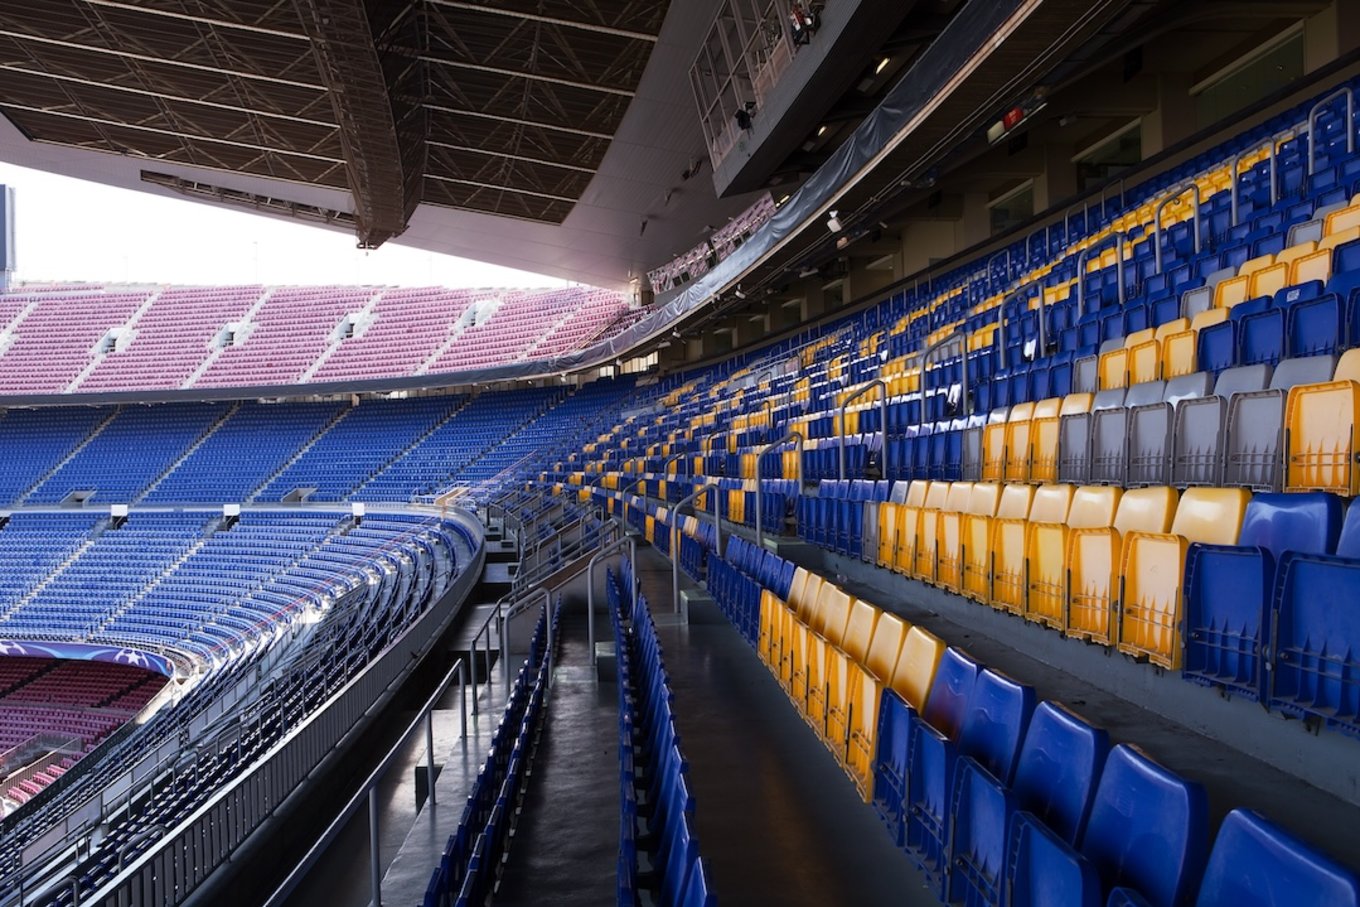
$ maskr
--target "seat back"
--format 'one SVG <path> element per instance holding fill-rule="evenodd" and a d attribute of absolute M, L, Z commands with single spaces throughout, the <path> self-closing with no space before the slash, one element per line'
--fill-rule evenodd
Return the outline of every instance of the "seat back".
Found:
<path fill-rule="evenodd" d="M 1285 550 L 1292 550 L 1315 554 L 1330 554 L 1335 552 L 1341 530 L 1344 507 L 1341 498 L 1328 493 L 1306 492 L 1302 493 L 1257 493 L 1247 505 L 1237 544 L 1267 549 L 1278 560 Z"/>
<path fill-rule="evenodd" d="M 1195 907 L 1264 907 L 1282 902 L 1350 907 L 1360 904 L 1360 884 L 1352 871 L 1313 849 L 1256 813 L 1245 809 L 1235 809 L 1223 820 L 1210 855 Z"/>
<path fill-rule="evenodd" d="M 951 739 L 956 738 L 966 716 L 968 703 L 981 668 L 977 662 L 964 652 L 950 646 L 945 651 L 938 664 L 922 714 L 923 718 L 930 726 Z"/>
<path fill-rule="evenodd" d="M 824 582 L 819 593 L 818 605 L 811 624 L 813 631 L 834 643 L 838 643 L 843 638 L 852 608 L 853 599 L 850 595 L 832 583 Z"/>
<path fill-rule="evenodd" d="M 1028 518 L 1035 493 L 1034 487 L 1029 485 L 1010 484 L 1003 487 L 994 512 L 995 519 L 1023 520 Z"/>
<path fill-rule="evenodd" d="M 1250 492 L 1240 488 L 1190 488 L 1185 491 L 1175 509 L 1175 517 L 1171 527 L 1171 533 L 1184 537 L 1190 542 L 1219 545 L 1233 545 L 1237 543 L 1247 504 L 1251 497 Z M 1174 489 L 1166 490 L 1174 496 Z"/>
<path fill-rule="evenodd" d="M 1097 789 L 1080 850 L 1095 866 L 1106 888 L 1129 886 L 1142 893 L 1152 907 L 1175 907 L 1186 902 L 1202 874 L 1207 848 L 1207 798 L 1200 784 L 1182 779 L 1131 746 L 1119 744 L 1110 751 Z"/>
<path fill-rule="evenodd" d="M 1118 507 L 1112 525 L 1122 535 L 1135 531 L 1155 533 L 1167 533 L 1171 528 L 1176 511 L 1177 491 L 1169 487 L 1151 487 L 1129 490 L 1120 497 Z"/>
<path fill-rule="evenodd" d="M 959 732 L 959 753 L 974 759 L 1003 784 L 1010 785 L 1019 752 L 1035 706 L 1034 689 L 988 667 L 978 674 Z"/>
<path fill-rule="evenodd" d="M 901 617 L 885 612 L 879 612 L 870 645 L 862 661 L 864 669 L 867 673 L 881 683 L 885 684 L 891 681 L 894 669 L 899 659 L 905 637 L 911 627 Z"/>
<path fill-rule="evenodd" d="M 1095 727 L 1061 705 L 1044 701 L 1035 709 L 1020 752 L 1012 787 L 1017 799 L 1017 807 L 1032 813 L 1065 842 L 1073 845 L 1082 838 L 1096 787 L 1111 744 L 1105 729 Z"/>
<path fill-rule="evenodd" d="M 1041 486 L 1035 490 L 1028 519 L 1034 522 L 1063 523 L 1067 521 L 1074 494 L 1074 486 L 1067 484 L 1050 484 Z"/>
<path fill-rule="evenodd" d="M 1074 529 L 1085 529 L 1104 528 L 1113 525 L 1124 491 L 1116 487 L 1082 486 L 1072 494 L 1066 520 L 1068 527 Z"/>
<path fill-rule="evenodd" d="M 919 712 L 925 705 L 940 663 L 946 648 L 942 640 L 918 626 L 912 626 L 907 632 L 891 677 L 891 685 L 894 691 Z"/>
<path fill-rule="evenodd" d="M 1104 903 L 1099 876 L 1093 865 L 1040 822 L 1024 812 L 1014 814 L 1009 835 L 1009 854 L 1007 862 L 1007 897 L 1004 902 L 1013 907 L 1049 907 L 1054 904 L 1069 907 L 1102 907 Z"/>
<path fill-rule="evenodd" d="M 881 611 L 868 603 L 860 600 L 854 600 L 841 639 L 828 639 L 850 657 L 855 663 L 862 663 L 867 656 Z"/>

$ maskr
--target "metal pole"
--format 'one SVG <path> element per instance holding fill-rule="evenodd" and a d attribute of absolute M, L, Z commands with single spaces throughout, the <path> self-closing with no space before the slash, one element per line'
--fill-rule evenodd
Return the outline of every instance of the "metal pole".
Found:
<path fill-rule="evenodd" d="M 672 565 L 672 578 L 673 612 L 681 611 L 681 601 L 679 593 L 679 563 L 680 557 L 679 544 L 679 520 L 681 508 L 692 502 L 699 496 L 711 491 L 714 495 L 713 503 L 714 523 L 716 531 L 715 543 L 721 553 L 721 528 L 717 497 L 719 486 L 715 483 L 707 483 L 680 501 L 671 512 L 670 543 L 670 553 Z M 687 620 L 687 607 L 684 614 Z"/>
<path fill-rule="evenodd" d="M 626 546 L 633 566 L 632 574 L 636 582 L 636 548 L 635 539 L 631 537 L 624 537 L 597 552 L 588 563 L 587 572 L 588 626 L 588 641 L 591 664 L 596 664 L 595 649 L 595 588 L 594 571 L 597 563 L 604 558 L 621 550 Z"/>
<path fill-rule="evenodd" d="M 1085 272 L 1084 267 L 1092 247 L 1088 247 L 1079 252 L 1077 260 L 1077 293 L 1078 315 L 1079 319 L 1085 315 Z"/>
<path fill-rule="evenodd" d="M 887 399 L 888 391 L 887 384 L 881 379 L 873 379 L 853 390 L 840 406 L 838 462 L 838 478 L 844 481 L 846 469 L 845 440 L 846 435 L 845 426 L 845 416 L 849 404 L 866 393 L 876 388 L 881 389 L 880 407 L 882 430 L 884 437 L 884 467 L 886 473 L 887 425 Z"/>
<path fill-rule="evenodd" d="M 1116 262 L 1118 301 L 1122 307 L 1125 300 L 1124 262 L 1125 238 L 1123 233 L 1116 233 Z M 1196 214 L 1195 227 L 1197 234 L 1199 229 L 1198 214 L 1198 206 L 1196 206 Z"/>
<path fill-rule="evenodd" d="M 1308 117 L 1308 132 L 1309 138 L 1308 161 L 1308 173 L 1311 177 L 1315 171 L 1315 155 L 1317 143 L 1315 139 L 1315 121 L 1322 108 L 1338 97 L 1346 97 L 1346 116 L 1345 123 L 1346 129 L 1347 153 L 1351 155 L 1354 151 L 1354 95 L 1352 89 L 1348 86 L 1344 86 L 1317 102 L 1310 110 Z"/>
<path fill-rule="evenodd" d="M 478 638 L 475 636 L 470 646 L 469 655 L 471 666 L 471 674 L 470 683 L 472 696 L 471 697 L 471 711 L 474 717 L 478 715 L 478 700 L 477 657 L 479 649 Z"/>
<path fill-rule="evenodd" d="M 756 523 L 755 528 L 757 545 L 763 547 L 762 507 L 763 503 L 762 482 L 760 478 L 760 466 L 763 458 L 775 448 L 790 442 L 796 442 L 801 474 L 801 459 L 804 439 L 801 433 L 797 431 L 791 431 L 781 438 L 765 446 L 758 451 L 755 458 L 757 476 L 756 483 Z M 886 423 L 884 427 L 885 443 L 885 450 L 887 445 L 886 438 Z"/>
<path fill-rule="evenodd" d="M 467 667 L 466 663 L 460 660 L 459 665 L 459 687 L 460 709 L 461 738 L 466 744 L 467 734 Z"/>
<path fill-rule="evenodd" d="M 1163 259 L 1161 241 L 1162 234 L 1161 217 L 1163 210 L 1188 191 L 1192 195 L 1194 248 L 1197 255 L 1201 250 L 1200 227 L 1200 216 L 1201 194 L 1198 184 L 1193 182 L 1188 185 L 1173 189 L 1171 194 L 1160 203 L 1155 210 L 1154 219 L 1154 250 L 1157 273 L 1163 272 Z"/>
<path fill-rule="evenodd" d="M 427 709 L 425 715 L 427 754 L 427 787 L 429 795 L 429 802 L 431 806 L 436 806 L 435 780 L 433 724 L 432 711 Z"/>
<path fill-rule="evenodd" d="M 553 619 L 550 593 L 541 587 L 544 597 L 543 611 L 546 628 L 546 648 L 545 657 L 547 668 L 547 688 L 551 689 L 553 682 L 554 644 L 554 636 Z"/>
<path fill-rule="evenodd" d="M 920 418 L 918 424 L 918 429 L 923 428 L 925 423 L 925 401 L 928 388 L 928 375 L 930 359 L 939 350 L 949 345 L 957 343 L 964 360 L 962 371 L 962 390 L 963 400 L 966 404 L 969 391 L 969 381 L 966 356 L 967 352 L 966 333 L 960 328 L 954 333 L 935 342 L 922 353 L 921 360 L 921 397 Z"/>
<path fill-rule="evenodd" d="M 379 828 L 379 817 L 376 785 L 369 789 L 368 800 L 369 814 L 370 854 L 370 876 L 372 900 L 373 907 L 381 907 L 381 878 Z"/>

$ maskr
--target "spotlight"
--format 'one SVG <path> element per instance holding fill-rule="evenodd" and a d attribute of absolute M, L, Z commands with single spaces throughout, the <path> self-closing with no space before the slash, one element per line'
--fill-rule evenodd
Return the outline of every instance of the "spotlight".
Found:
<path fill-rule="evenodd" d="M 841 231 L 842 225 L 838 217 L 838 211 L 834 209 L 830 211 L 830 215 L 827 222 L 828 229 L 833 233 Z"/>
<path fill-rule="evenodd" d="M 738 285 L 733 294 L 739 299 L 743 300 L 747 298 L 746 294 L 745 294 L 740 285 Z"/>

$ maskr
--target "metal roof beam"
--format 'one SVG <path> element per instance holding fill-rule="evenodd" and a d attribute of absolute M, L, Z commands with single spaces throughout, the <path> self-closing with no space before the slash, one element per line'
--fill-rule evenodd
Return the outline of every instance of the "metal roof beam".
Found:
<path fill-rule="evenodd" d="M 539 23 L 609 35 L 635 40 L 654 43 L 659 39 L 654 35 L 606 25 L 579 21 L 466 2 L 462 0 L 426 0 L 433 5 L 473 12 L 503 16 Z"/>
<path fill-rule="evenodd" d="M 314 153 L 266 146 L 259 144 L 137 124 L 80 113 L 75 113 L 22 104 L 0 101 L 0 111 L 14 110 L 81 121 L 102 126 L 146 132 L 195 142 L 225 145 L 270 154 L 307 159 L 332 164 L 345 164 L 344 160 Z"/>
<path fill-rule="evenodd" d="M 631 90 L 517 70 L 506 69 L 489 65 L 455 60 L 428 55 L 422 55 L 418 58 L 427 62 L 449 67 L 488 73 L 506 77 L 522 79 L 631 98 L 635 96 L 635 92 Z"/>
<path fill-rule="evenodd" d="M 317 120 L 255 108 L 249 108 L 220 102 L 164 93 L 111 82 L 88 79 L 62 74 L 52 71 L 42 71 L 0 62 L 0 72 L 10 72 L 94 87 L 101 89 L 138 95 L 171 102 L 197 105 L 241 114 L 271 118 L 334 130 L 338 128 L 334 123 Z"/>
<path fill-rule="evenodd" d="M 0 37 L 58 47 L 69 50 L 113 56 L 145 63 L 166 65 L 218 75 L 223 75 L 320 92 L 327 91 L 326 86 L 251 72 L 212 66 L 107 47 L 95 44 L 88 44 L 4 29 L 0 29 Z"/>
<path fill-rule="evenodd" d="M 429 110 L 442 113 L 486 119 L 577 135 L 585 137 L 612 140 L 613 136 L 608 133 L 586 130 L 550 123 L 488 113 L 470 109 L 455 108 L 433 103 L 427 103 L 423 105 Z"/>
<path fill-rule="evenodd" d="M 469 186 L 485 190 L 532 196 L 572 204 L 576 203 L 579 199 L 506 185 L 501 185 L 440 175 L 427 172 L 426 177 L 437 181 Z"/>
<path fill-rule="evenodd" d="M 589 174 L 595 174 L 596 168 L 518 154 L 449 143 L 436 140 L 431 140 L 427 143 L 432 147 L 458 152 L 468 153 L 490 157 L 513 160 L 535 165 L 564 169 Z"/>
<path fill-rule="evenodd" d="M 219 28 L 227 28 L 305 42 L 309 40 L 305 34 L 258 26 L 160 8 L 146 7 L 114 0 L 83 0 L 87 4 L 168 18 Z"/>

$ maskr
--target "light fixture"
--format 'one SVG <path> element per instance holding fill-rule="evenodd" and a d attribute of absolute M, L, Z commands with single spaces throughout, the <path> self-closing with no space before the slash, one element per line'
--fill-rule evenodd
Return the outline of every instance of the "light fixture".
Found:
<path fill-rule="evenodd" d="M 883 57 L 877 65 L 874 71 L 876 75 L 880 75 L 890 62 L 891 58 L 889 57 Z"/>
<path fill-rule="evenodd" d="M 824 124 L 818 128 L 816 135 L 819 137 L 825 134 L 827 130 L 827 126 Z"/>
<path fill-rule="evenodd" d="M 830 215 L 827 222 L 828 229 L 833 233 L 838 232 L 842 229 L 842 225 L 838 217 L 838 211 L 834 209 L 830 211 Z"/>
<path fill-rule="evenodd" d="M 734 290 L 734 295 L 739 299 L 743 300 L 747 298 L 746 294 L 745 294 L 740 285 Z"/>

